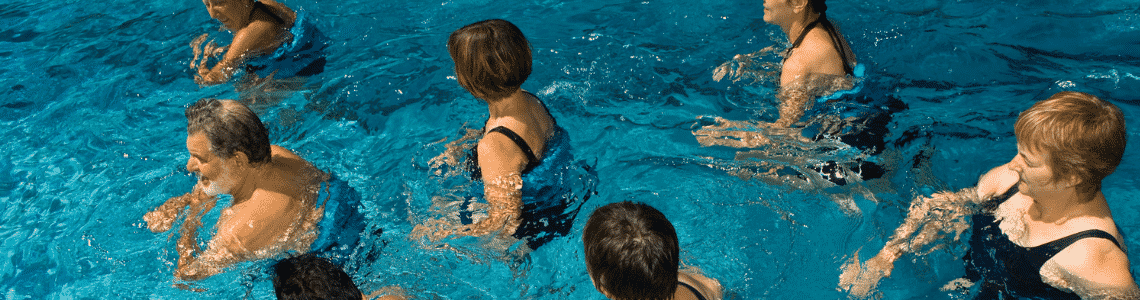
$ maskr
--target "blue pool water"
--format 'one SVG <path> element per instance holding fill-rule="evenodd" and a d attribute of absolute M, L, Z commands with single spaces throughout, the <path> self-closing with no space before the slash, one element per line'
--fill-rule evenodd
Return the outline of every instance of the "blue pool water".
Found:
<path fill-rule="evenodd" d="M 981 173 L 1008 160 L 1016 152 L 1011 128 L 1018 112 L 1060 90 L 1078 90 L 1109 99 L 1126 111 L 1131 141 L 1125 157 L 1137 157 L 1140 128 L 1140 2 L 1133 0 L 1095 1 L 832 1 L 829 12 L 868 71 L 863 93 L 875 97 L 898 97 L 910 108 L 895 114 L 888 141 L 915 138 L 895 149 L 903 159 L 930 152 L 929 167 L 902 168 L 880 184 L 798 190 L 736 175 L 745 163 L 734 159 L 737 148 L 700 146 L 692 134 L 705 115 L 735 120 L 773 120 L 775 101 L 770 87 L 712 80 L 712 69 L 735 56 L 785 41 L 777 27 L 763 23 L 760 1 L 470 1 L 331 1 L 287 0 L 282 3 L 307 12 L 332 40 L 328 66 L 300 91 L 260 110 L 274 141 L 345 180 L 362 194 L 368 225 L 361 251 L 346 266 L 365 293 L 396 284 L 420 299 L 602 299 L 584 271 L 579 232 L 587 215 L 600 205 L 625 200 L 642 201 L 661 209 L 678 227 L 684 264 L 697 266 L 724 285 L 727 299 L 840 299 L 845 295 L 836 290 L 841 265 L 859 250 L 864 259 L 878 250 L 904 214 L 910 198 L 936 190 L 970 187 Z M 142 215 L 169 197 L 185 193 L 194 181 L 184 168 L 186 158 L 183 107 L 202 97 L 237 98 L 232 84 L 200 88 L 192 81 L 190 40 L 203 32 L 224 38 L 199 1 L 0 2 L 0 230 L 0 291 L 5 299 L 272 299 L 263 263 L 240 264 L 231 271 L 195 284 L 203 293 L 174 288 L 175 236 L 147 231 Z M 523 87 L 539 95 L 571 137 L 575 157 L 598 173 L 596 195 L 586 202 L 572 233 L 544 246 L 524 260 L 501 260 L 466 240 L 454 240 L 457 251 L 407 238 L 413 221 L 427 219 L 431 197 L 447 187 L 427 162 L 444 151 L 444 144 L 485 120 L 486 108 L 455 84 L 445 46 L 447 33 L 464 25 L 493 17 L 516 22 L 534 45 L 535 72 Z M 962 299 L 962 295 L 939 291 L 939 287 L 960 275 L 964 242 L 946 240 L 930 254 L 904 257 L 879 289 L 885 299 Z M 1103 186 L 1130 249 L 1140 245 L 1139 163 L 1127 159 Z M 1137 274 L 1140 253 L 1131 251 L 1132 271 Z"/>

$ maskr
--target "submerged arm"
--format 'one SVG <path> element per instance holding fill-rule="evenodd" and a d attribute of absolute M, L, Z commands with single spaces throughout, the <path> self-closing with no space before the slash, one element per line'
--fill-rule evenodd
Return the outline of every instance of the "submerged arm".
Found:
<path fill-rule="evenodd" d="M 883 277 L 889 277 L 895 261 L 905 253 L 913 253 L 952 232 L 956 238 L 969 227 L 964 218 L 975 213 L 977 204 L 1005 192 L 1019 180 L 1018 174 L 1010 169 L 1007 164 L 993 169 L 981 177 L 976 188 L 966 188 L 954 193 L 945 192 L 933 194 L 929 197 L 919 197 L 912 202 L 906 218 L 877 255 L 860 265 L 857 253 L 853 259 L 843 267 L 844 271 L 840 277 L 840 287 L 848 291 L 853 297 L 866 298 Z"/>
<path fill-rule="evenodd" d="M 247 58 L 253 55 L 270 52 L 282 42 L 284 31 L 279 25 L 269 22 L 252 21 L 244 28 L 234 32 L 233 42 L 228 47 L 220 61 L 212 67 L 207 67 L 204 60 L 198 66 L 198 74 L 194 79 L 201 85 L 211 85 L 224 83 L 229 80 Z M 216 48 L 212 41 L 203 49 L 207 56 Z"/>
<path fill-rule="evenodd" d="M 212 85 L 224 83 L 231 78 L 241 60 L 243 50 L 231 45 L 228 50 L 224 47 L 218 47 L 213 41 L 209 41 L 200 51 L 196 49 L 195 53 L 201 52 L 203 55 L 201 62 L 197 65 L 197 74 L 195 78 L 196 83 L 203 85 Z M 218 53 L 224 51 L 222 58 L 212 67 L 207 67 L 207 61 L 211 58 L 217 56 Z"/>
<path fill-rule="evenodd" d="M 213 208 L 216 202 L 217 197 L 209 197 L 191 203 L 190 211 L 182 226 L 181 235 L 177 244 L 177 250 L 179 254 L 178 267 L 175 273 L 175 278 L 186 280 L 199 280 L 217 273 L 220 268 L 216 268 L 218 255 L 204 255 L 197 242 L 198 230 L 202 225 L 201 220 L 203 216 Z M 207 252 L 214 252 L 218 239 L 216 238 L 210 242 Z"/>
<path fill-rule="evenodd" d="M 970 201 L 976 193 L 974 188 L 967 188 L 955 193 L 945 192 L 915 199 L 912 203 L 907 216 L 902 225 L 897 228 L 890 239 L 876 255 L 862 264 L 859 263 L 858 252 L 843 268 L 843 272 L 840 276 L 840 286 L 856 298 L 867 298 L 881 279 L 890 276 L 895 261 L 904 254 L 917 252 L 933 242 L 951 233 L 956 237 L 968 228 L 964 218 L 974 212 Z"/>
<path fill-rule="evenodd" d="M 484 180 L 484 197 L 489 205 L 487 218 L 465 227 L 458 234 L 476 236 L 482 236 L 498 231 L 503 235 L 509 236 L 513 234 L 521 222 L 521 214 L 522 204 L 521 191 L 522 185 L 521 172 L 525 164 L 522 152 L 505 136 L 501 134 L 492 134 L 484 137 L 478 145 L 479 163 Z"/>
<path fill-rule="evenodd" d="M 199 197 L 204 195 L 195 187 L 194 191 L 178 196 L 169 198 L 165 203 L 144 215 L 144 219 L 147 223 L 148 229 L 155 233 L 168 231 L 172 226 L 174 221 L 180 216 L 182 212 L 190 203 L 192 197 Z"/>
<path fill-rule="evenodd" d="M 799 121 L 805 113 L 807 102 L 812 100 L 811 94 L 805 83 L 801 82 L 807 80 L 802 80 L 788 86 L 783 86 L 777 97 L 780 101 L 779 108 L 779 118 L 773 124 L 774 127 L 781 128 L 786 128 Z"/>

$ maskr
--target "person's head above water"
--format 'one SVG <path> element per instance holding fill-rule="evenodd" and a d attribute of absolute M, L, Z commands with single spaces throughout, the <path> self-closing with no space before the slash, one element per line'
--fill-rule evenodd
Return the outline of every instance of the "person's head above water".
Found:
<path fill-rule="evenodd" d="M 795 21 L 808 22 L 808 18 L 816 14 L 824 14 L 827 9 L 826 0 L 765 0 L 763 4 L 764 8 L 764 13 L 763 18 L 765 22 L 772 24 L 783 26 L 789 26 Z"/>
<path fill-rule="evenodd" d="M 239 152 L 243 153 L 248 159 L 250 164 L 259 165 L 271 161 L 271 147 L 267 130 L 256 114 L 245 105 L 233 100 L 208 99 L 202 99 L 188 107 L 184 112 L 188 122 L 187 131 L 188 137 L 203 133 L 210 144 L 210 149 L 214 154 L 223 159 L 229 159 Z"/>
<path fill-rule="evenodd" d="M 1100 189 L 1102 179 L 1113 173 L 1122 160 L 1126 144 L 1125 120 L 1122 111 L 1113 104 L 1085 93 L 1067 91 L 1058 93 L 1047 99 L 1040 101 L 1021 113 L 1015 125 L 1015 132 L 1019 146 L 1024 151 L 1029 151 L 1048 158 L 1047 162 L 1052 169 L 1054 181 L 1072 179 L 1080 181 L 1076 187 L 1083 201 L 1090 201 Z"/>
<path fill-rule="evenodd" d="M 597 289 L 612 299 L 669 299 L 673 297 L 678 284 L 679 254 L 679 244 L 674 227 L 661 212 L 645 204 L 626 201 L 607 205 L 595 210 L 587 222 L 583 230 L 583 239 L 587 269 Z"/>
<path fill-rule="evenodd" d="M 307 254 L 285 259 L 272 266 L 274 276 L 272 281 L 277 299 L 284 300 L 309 300 L 316 299 L 339 300 L 356 300 L 364 298 L 362 294 L 355 284 L 350 276 L 339 267 L 327 260 L 312 254 Z"/>
<path fill-rule="evenodd" d="M 531 73 L 532 58 L 530 45 L 520 29 L 506 20 L 493 19 L 470 24 L 451 33 L 447 44 L 450 55 L 454 62 L 457 79 L 460 85 L 476 97 L 488 101 L 496 101 L 516 93 Z"/>
<path fill-rule="evenodd" d="M 245 27 L 251 21 L 250 18 L 254 5 L 254 0 L 203 0 L 203 3 L 206 7 L 211 18 L 215 19 L 222 23 L 225 28 L 229 30 L 236 30 Z"/>

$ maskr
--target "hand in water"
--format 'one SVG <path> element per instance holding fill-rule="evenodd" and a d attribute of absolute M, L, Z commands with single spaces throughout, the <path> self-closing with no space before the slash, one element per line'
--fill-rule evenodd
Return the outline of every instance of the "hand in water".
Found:
<path fill-rule="evenodd" d="M 144 221 L 146 221 L 149 230 L 155 233 L 164 232 L 170 229 L 173 223 L 180 214 L 181 208 L 165 210 L 160 207 L 144 215 Z M 177 196 L 181 198 L 186 196 Z M 184 205 L 180 207 L 186 207 Z"/>
<path fill-rule="evenodd" d="M 211 39 L 207 44 L 205 41 L 209 34 L 202 34 L 195 38 L 189 45 L 193 50 L 194 57 L 190 64 L 190 68 L 197 69 L 197 75 L 195 75 L 195 83 L 202 84 L 208 81 L 212 81 L 216 80 L 216 73 L 211 73 L 211 68 L 206 65 L 211 58 L 221 57 L 225 52 L 227 47 L 220 47 Z"/>
<path fill-rule="evenodd" d="M 180 216 L 182 212 L 190 203 L 191 193 L 169 198 L 167 202 L 144 215 L 144 221 L 146 221 L 148 229 L 155 233 L 164 232 L 170 229 L 174 221 Z"/>
<path fill-rule="evenodd" d="M 851 297 L 860 299 L 867 298 L 875 291 L 880 280 L 885 277 L 889 277 L 893 268 L 894 259 L 890 253 L 882 250 L 879 254 L 860 265 L 857 251 L 854 257 L 844 265 L 843 272 L 840 276 L 840 289 L 848 292 Z"/>
<path fill-rule="evenodd" d="M 198 67 L 199 58 L 201 58 L 203 53 L 202 49 L 199 48 L 205 41 L 209 34 L 202 34 L 197 37 L 189 44 L 192 49 L 194 57 L 190 63 L 190 68 L 194 69 Z M 205 61 L 202 62 L 204 65 Z"/>
<path fill-rule="evenodd" d="M 417 240 L 426 237 L 433 242 L 437 242 L 448 236 L 453 234 L 452 230 L 447 228 L 453 226 L 441 219 L 429 219 L 423 224 L 419 224 L 414 226 L 413 230 L 409 234 L 409 238 Z"/>
<path fill-rule="evenodd" d="M 745 78 L 751 78 L 758 81 L 776 76 L 775 70 L 780 69 L 779 65 L 769 62 L 764 62 L 756 63 L 754 59 L 761 56 L 771 53 L 775 51 L 775 46 L 770 46 L 753 53 L 747 54 L 736 54 L 733 59 L 722 64 L 713 70 L 713 77 L 714 81 L 720 81 L 727 75 L 733 76 L 733 83 Z"/>

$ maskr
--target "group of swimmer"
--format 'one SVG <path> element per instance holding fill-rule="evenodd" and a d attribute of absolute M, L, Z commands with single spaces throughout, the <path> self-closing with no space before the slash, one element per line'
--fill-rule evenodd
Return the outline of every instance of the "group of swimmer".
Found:
<path fill-rule="evenodd" d="M 963 279 L 952 283 L 959 288 L 979 285 L 977 299 L 1008 299 L 1030 297 L 1049 299 L 1140 299 L 1121 237 L 1101 189 L 1101 181 L 1121 163 L 1126 141 L 1123 113 L 1115 105 L 1083 92 L 1060 92 L 1021 113 L 1015 126 L 1018 153 L 1011 161 L 982 175 L 976 187 L 914 199 L 906 220 L 876 256 L 861 262 L 857 252 L 843 269 L 838 285 L 853 297 L 869 297 L 881 279 L 890 275 L 896 260 L 921 248 L 944 234 L 959 234 L 969 227 L 964 218 L 971 217 L 973 230 Z M 279 299 L 404 299 L 402 293 L 363 295 L 345 272 L 320 254 L 352 247 L 360 235 L 359 196 L 347 185 L 291 151 L 270 143 L 267 130 L 254 111 L 240 101 L 203 99 L 186 107 L 188 160 L 185 168 L 199 177 L 189 193 L 170 198 L 143 217 L 152 232 L 165 232 L 182 216 L 175 278 L 194 281 L 219 273 L 236 262 L 287 257 L 274 265 L 274 285 Z M 412 237 L 485 236 L 526 242 L 532 250 L 553 237 L 566 235 L 573 220 L 536 220 L 537 210 L 565 209 L 564 198 L 536 196 L 548 173 L 570 160 L 567 135 L 540 98 L 520 88 L 532 72 L 531 46 L 519 28 L 507 21 L 495 19 L 472 23 L 453 32 L 446 43 L 459 85 L 487 105 L 489 116 L 469 157 L 471 179 L 484 182 L 485 215 L 470 215 L 462 223 L 440 219 L 417 225 Z M 582 231 L 586 269 L 597 291 L 611 299 L 723 299 L 720 282 L 679 266 L 679 243 L 675 229 L 663 213 L 644 203 L 618 202 L 595 209 Z M 221 22 L 235 37 L 226 49 L 211 44 L 199 49 L 205 37 L 195 40 L 196 81 L 203 84 L 225 83 L 244 68 L 247 76 L 308 76 L 323 70 L 324 56 L 292 53 L 296 50 L 323 49 L 319 41 L 299 41 L 301 34 L 311 38 L 324 36 L 298 13 L 272 0 L 203 0 L 212 18 Z M 779 26 L 791 41 L 780 70 L 780 117 L 768 127 L 795 127 L 809 102 L 850 85 L 857 65 L 855 55 L 826 14 L 825 0 L 764 0 L 764 21 Z M 220 214 L 212 237 L 203 250 L 197 240 L 203 216 L 215 207 L 223 193 L 233 198 Z M 206 63 L 214 56 L 222 56 L 211 68 Z"/>

